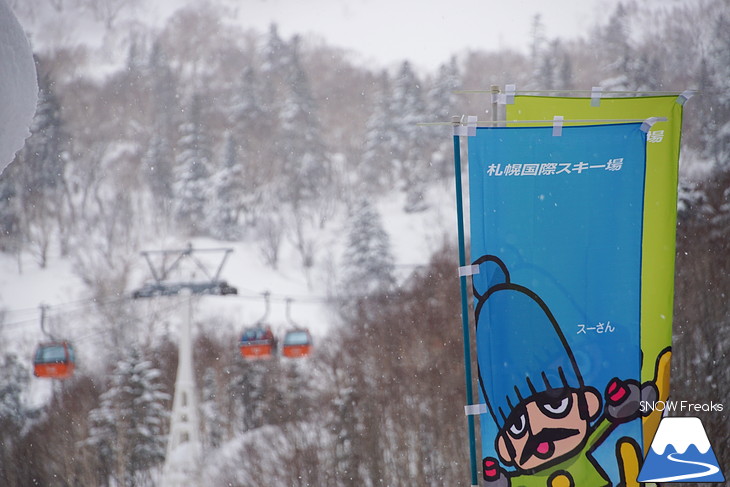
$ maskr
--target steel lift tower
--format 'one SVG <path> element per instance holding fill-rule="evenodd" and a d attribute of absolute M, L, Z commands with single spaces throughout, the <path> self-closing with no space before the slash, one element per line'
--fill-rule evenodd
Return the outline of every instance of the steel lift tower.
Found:
<path fill-rule="evenodd" d="M 178 366 L 176 378 L 170 429 L 161 485 L 163 487 L 185 487 L 199 485 L 199 476 L 202 448 L 199 436 L 200 427 L 198 411 L 197 391 L 194 378 L 193 367 L 191 328 L 192 316 L 192 293 L 188 292 L 188 318 L 181 326 L 179 337 Z"/>
<path fill-rule="evenodd" d="M 237 294 L 237 290 L 220 279 L 220 273 L 231 249 L 195 249 L 189 246 L 185 249 L 176 250 L 146 251 L 142 253 L 149 265 L 155 282 L 147 285 L 133 293 L 133 298 L 146 298 L 156 296 L 166 296 L 183 295 L 187 297 L 187 319 L 182 320 L 179 336 L 178 361 L 170 429 L 165 461 L 160 486 L 165 487 L 190 487 L 199 485 L 200 481 L 199 475 L 202 459 L 202 446 L 200 440 L 200 424 L 198 410 L 198 399 L 194 376 L 192 338 L 191 334 L 193 309 L 193 296 L 207 294 L 218 295 Z M 209 277 L 208 281 L 196 281 L 170 282 L 169 277 L 186 259 L 192 261 L 196 267 Z M 214 275 L 208 273 L 203 262 L 193 255 L 197 253 L 225 253 Z M 156 255 L 162 259 L 159 265 L 155 267 L 151 255 Z M 167 258 L 173 257 L 172 264 L 167 264 Z"/>

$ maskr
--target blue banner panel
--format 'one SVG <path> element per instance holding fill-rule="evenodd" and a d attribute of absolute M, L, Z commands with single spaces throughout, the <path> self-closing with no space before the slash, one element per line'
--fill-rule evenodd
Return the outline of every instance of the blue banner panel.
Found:
<path fill-rule="evenodd" d="M 647 139 L 639 123 L 564 127 L 560 136 L 553 136 L 553 127 L 508 127 L 478 128 L 476 136 L 468 138 L 471 258 L 480 270 L 473 278 L 480 399 L 489 409 L 481 420 L 483 477 L 499 486 L 566 485 L 589 486 L 617 485 L 626 474 L 618 466 L 639 462 L 642 444 L 639 401 L 656 393 L 653 383 L 641 384 L 640 292 L 641 288 L 642 224 Z M 509 478 L 509 484 L 498 484 L 502 476 Z"/>

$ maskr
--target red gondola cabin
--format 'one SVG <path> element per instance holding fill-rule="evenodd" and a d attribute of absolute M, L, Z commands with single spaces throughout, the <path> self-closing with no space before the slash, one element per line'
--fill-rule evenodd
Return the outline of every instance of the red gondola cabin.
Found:
<path fill-rule="evenodd" d="M 300 358 L 309 356 L 312 348 L 312 338 L 308 330 L 304 329 L 297 329 L 286 332 L 282 347 L 282 355 L 289 358 Z"/>
<path fill-rule="evenodd" d="M 240 352 L 243 357 L 248 360 L 265 359 L 271 358 L 276 349 L 276 340 L 269 327 L 253 327 L 244 331 L 240 343 Z"/>
<path fill-rule="evenodd" d="M 73 347 L 68 341 L 59 341 L 40 344 L 36 351 L 34 359 L 34 375 L 38 377 L 47 378 L 65 379 L 72 376 L 75 368 L 75 360 Z"/>

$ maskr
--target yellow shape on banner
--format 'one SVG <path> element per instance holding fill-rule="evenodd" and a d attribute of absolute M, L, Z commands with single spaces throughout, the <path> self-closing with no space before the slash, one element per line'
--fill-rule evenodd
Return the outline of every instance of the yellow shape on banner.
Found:
<path fill-rule="evenodd" d="M 676 237 L 678 169 L 683 108 L 676 95 L 615 98 L 602 98 L 597 106 L 592 106 L 591 97 L 558 97 L 517 95 L 513 104 L 506 105 L 506 120 L 546 120 L 550 126 L 554 116 L 562 116 L 566 120 L 602 120 L 585 125 L 632 119 L 643 120 L 652 117 L 666 117 L 667 121 L 654 123 L 647 135 L 647 164 L 645 186 L 642 253 L 641 330 L 641 343 L 643 358 L 641 382 L 658 379 L 658 383 L 669 384 L 669 353 L 664 353 L 672 344 L 672 328 Z M 644 450 L 648 449 L 658 426 L 658 418 L 649 417 L 644 423 Z M 662 398 L 668 396 L 668 389 L 659 393 Z"/>

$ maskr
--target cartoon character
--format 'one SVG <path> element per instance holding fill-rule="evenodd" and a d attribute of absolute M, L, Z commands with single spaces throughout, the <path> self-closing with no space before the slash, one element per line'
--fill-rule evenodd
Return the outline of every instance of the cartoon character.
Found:
<path fill-rule="evenodd" d="M 481 272 L 473 277 L 477 335 L 482 327 L 498 327 L 501 339 L 499 343 L 489 343 L 489 364 L 479 364 L 480 385 L 490 413 L 499 430 L 493 444 L 500 459 L 488 457 L 483 460 L 483 474 L 486 485 L 492 487 L 541 487 L 612 486 L 612 481 L 591 454 L 618 425 L 641 417 L 639 405 L 641 400 L 653 401 L 657 396 L 656 386 L 651 382 L 640 384 L 637 380 L 613 378 L 605 387 L 604 400 L 596 388 L 585 384 L 573 353 L 555 318 L 545 302 L 530 289 L 512 282 L 505 264 L 496 256 L 483 256 L 475 262 Z"/>

